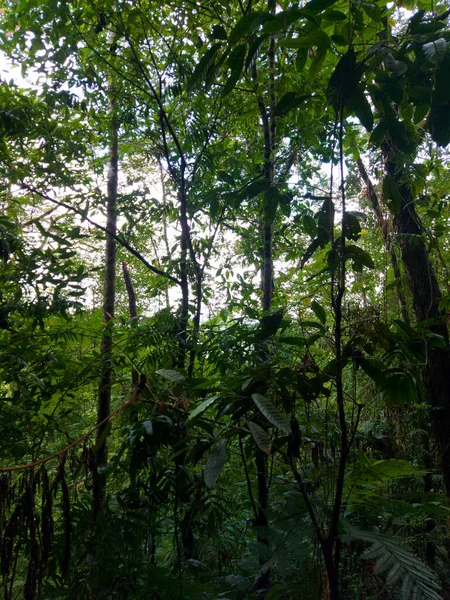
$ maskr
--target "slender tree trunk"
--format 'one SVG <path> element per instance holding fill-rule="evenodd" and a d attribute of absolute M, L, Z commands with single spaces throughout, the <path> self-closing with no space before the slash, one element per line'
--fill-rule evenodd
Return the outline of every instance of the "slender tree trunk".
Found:
<path fill-rule="evenodd" d="M 275 114 L 276 104 L 275 81 L 275 37 L 270 37 L 267 56 L 269 69 L 269 101 L 267 106 L 262 97 L 257 98 L 263 128 L 264 146 L 264 161 L 263 172 L 268 188 L 263 197 L 263 250 L 261 276 L 261 290 L 262 294 L 261 303 L 263 311 L 269 311 L 272 306 L 274 284 L 273 271 L 273 229 L 274 213 L 272 188 L 275 182 L 275 171 L 274 164 L 276 148 L 276 118 Z M 268 457 L 265 453 L 257 452 L 255 462 L 257 472 L 258 506 L 256 522 L 257 528 L 257 538 L 262 548 L 268 548 L 260 553 L 259 561 L 262 566 L 267 560 L 267 556 L 270 544 L 268 536 L 269 522 L 267 513 L 269 501 Z M 266 568 L 261 574 L 256 585 L 256 589 L 264 590 L 268 588 L 270 584 L 271 568 Z M 271 14 L 275 14 L 276 6 L 275 0 L 268 0 L 268 9 Z"/>
<path fill-rule="evenodd" d="M 364 164 L 359 157 L 357 163 L 361 178 L 366 185 L 368 198 L 374 211 L 377 223 L 385 242 L 385 245 L 388 251 L 394 275 L 397 298 L 401 316 L 404 322 L 409 325 L 410 321 L 405 294 L 401 282 L 401 272 L 399 263 L 395 249 L 392 243 L 392 228 L 390 223 L 384 216 L 374 187 L 368 175 Z"/>
<path fill-rule="evenodd" d="M 122 270 L 127 293 L 128 297 L 129 313 L 132 320 L 131 325 L 134 329 L 136 327 L 137 323 L 136 319 L 137 317 L 136 298 L 134 289 L 127 263 L 124 261 L 122 264 Z M 139 373 L 133 366 L 132 370 L 131 377 L 133 389 L 136 389 L 139 383 Z"/>
<path fill-rule="evenodd" d="M 112 362 L 113 332 L 112 327 L 115 309 L 116 265 L 116 242 L 114 238 L 117 232 L 117 214 L 116 210 L 118 187 L 118 127 L 113 86 L 111 86 L 109 108 L 111 124 L 110 128 L 109 164 L 107 184 L 107 214 L 106 227 L 109 234 L 106 239 L 104 273 L 103 308 L 102 306 L 103 320 L 105 325 L 100 348 L 100 370 L 98 394 L 97 422 L 99 423 L 110 415 L 112 377 Z M 106 494 L 106 479 L 98 470 L 106 465 L 108 457 L 108 448 L 107 443 L 109 422 L 105 424 L 98 428 L 96 435 L 96 450 L 94 460 L 93 507 L 94 520 L 98 517 Z"/>

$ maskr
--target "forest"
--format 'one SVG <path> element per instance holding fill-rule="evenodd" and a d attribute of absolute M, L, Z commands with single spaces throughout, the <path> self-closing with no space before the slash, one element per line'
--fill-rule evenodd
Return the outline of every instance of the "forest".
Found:
<path fill-rule="evenodd" d="M 129 0 L 0 0 L 0 587 L 3 600 L 450 600 L 450 150 L 450 5 L 444 0 Z"/>

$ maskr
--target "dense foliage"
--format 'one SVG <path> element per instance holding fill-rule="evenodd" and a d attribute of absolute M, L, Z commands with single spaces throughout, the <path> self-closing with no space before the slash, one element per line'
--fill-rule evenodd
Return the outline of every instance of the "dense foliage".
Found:
<path fill-rule="evenodd" d="M 220 0 L 64 1 L 3 0 L 0 7 L 2 71 L 0 82 L 0 553 L 2 590 L 5 600 L 95 599 L 304 600 L 372 599 L 437 600 L 450 597 L 449 549 L 450 487 L 450 354 L 447 315 L 450 305 L 448 202 L 450 123 L 450 9 L 442 2 L 404 0 L 397 3 L 333 0 Z"/>

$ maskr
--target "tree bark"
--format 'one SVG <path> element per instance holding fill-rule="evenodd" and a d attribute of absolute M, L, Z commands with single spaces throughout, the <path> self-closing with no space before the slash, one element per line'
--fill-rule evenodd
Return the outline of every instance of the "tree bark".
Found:
<path fill-rule="evenodd" d="M 109 416 L 111 403 L 113 334 L 112 327 L 115 309 L 116 265 L 116 247 L 117 219 L 118 167 L 118 124 L 113 87 L 111 85 L 109 107 L 110 123 L 109 165 L 107 183 L 107 211 L 106 228 L 108 232 L 105 249 L 103 302 L 102 311 L 105 326 L 101 341 L 100 352 L 100 371 L 98 392 L 97 423 L 101 422 Z M 106 495 L 106 479 L 98 470 L 107 464 L 108 456 L 108 422 L 98 428 L 96 435 L 96 442 L 97 448 L 94 459 L 93 508 L 93 515 L 95 521 L 99 514 Z"/>
<path fill-rule="evenodd" d="M 405 180 L 402 170 L 395 163 L 386 143 L 382 148 L 385 159 L 386 173 L 397 180 L 401 199 L 400 209 L 393 221 L 401 250 L 402 260 L 407 280 L 413 299 L 413 305 L 418 323 L 426 322 L 430 331 L 441 336 L 446 343 L 446 348 L 432 348 L 428 351 L 427 362 L 423 370 L 423 377 L 426 400 L 430 407 L 432 424 L 439 446 L 446 492 L 450 497 L 450 376 L 449 336 L 445 312 L 439 309 L 442 293 L 422 235 L 422 229 L 415 207 L 414 198 L 408 185 L 401 182 Z"/>
<path fill-rule="evenodd" d="M 384 216 L 374 187 L 369 177 L 364 164 L 359 157 L 357 163 L 358 168 L 361 178 L 364 182 L 367 188 L 367 194 L 375 215 L 378 226 L 382 234 L 385 244 L 388 251 L 394 275 L 397 298 L 401 316 L 404 322 L 409 325 L 410 321 L 406 299 L 401 282 L 401 272 L 399 263 L 395 249 L 392 243 L 392 227 L 390 223 Z"/>
<path fill-rule="evenodd" d="M 137 323 L 136 318 L 137 318 L 136 297 L 133 285 L 127 264 L 124 260 L 122 263 L 122 268 L 124 279 L 125 284 L 128 297 L 129 313 L 132 320 L 131 326 L 135 328 Z M 132 369 L 131 378 L 133 389 L 136 389 L 139 383 L 139 374 L 137 370 L 133 367 Z"/>

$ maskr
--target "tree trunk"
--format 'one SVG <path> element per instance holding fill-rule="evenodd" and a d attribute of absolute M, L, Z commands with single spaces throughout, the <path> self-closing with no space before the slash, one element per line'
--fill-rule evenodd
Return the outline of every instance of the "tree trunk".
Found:
<path fill-rule="evenodd" d="M 116 242 L 114 237 L 117 232 L 117 216 L 116 212 L 118 185 L 118 124 L 115 106 L 114 89 L 111 89 L 109 106 L 111 123 L 110 130 L 109 163 L 107 186 L 107 214 L 106 227 L 109 234 L 106 239 L 104 271 L 104 282 L 102 314 L 105 325 L 100 348 L 100 370 L 98 394 L 97 423 L 99 423 L 109 416 L 111 400 L 112 364 L 112 350 L 113 344 L 112 329 L 115 307 L 116 261 Z M 98 517 L 106 494 L 106 479 L 98 470 L 107 464 L 108 454 L 108 448 L 107 443 L 109 422 L 96 429 L 96 449 L 94 461 L 93 508 L 94 521 Z"/>
<path fill-rule="evenodd" d="M 135 328 L 137 324 L 136 317 L 137 319 L 136 297 L 133 285 L 127 264 L 124 260 L 122 263 L 122 268 L 124 279 L 125 284 L 128 297 L 129 313 L 132 320 L 131 326 Z M 132 369 L 131 378 L 133 389 L 136 389 L 139 383 L 139 374 L 137 370 L 133 367 Z"/>
<path fill-rule="evenodd" d="M 364 182 L 367 188 L 367 194 L 375 214 L 377 223 L 384 240 L 386 248 L 388 251 L 394 275 L 397 298 L 401 316 L 404 322 L 409 324 L 410 322 L 406 299 L 401 282 L 401 272 L 399 263 L 395 249 L 392 243 L 392 227 L 390 223 L 384 216 L 374 187 L 368 175 L 364 164 L 359 157 L 357 163 L 358 168 L 361 178 Z"/>
<path fill-rule="evenodd" d="M 431 410 L 431 418 L 441 455 L 444 482 L 447 493 L 450 497 L 450 379 L 448 375 L 450 371 L 449 337 L 445 312 L 439 309 L 442 294 L 422 236 L 422 230 L 415 207 L 413 196 L 409 187 L 402 182 L 398 186 L 401 197 L 400 211 L 394 217 L 394 228 L 397 233 L 407 280 L 413 299 L 414 309 L 418 323 L 426 322 L 429 329 L 443 338 L 447 348 L 432 348 L 428 351 L 427 362 L 423 370 L 423 378 L 426 398 Z M 382 148 L 386 163 L 386 172 L 398 182 L 404 181 L 403 172 L 395 164 L 386 145 Z"/>

